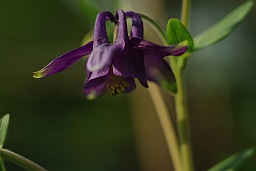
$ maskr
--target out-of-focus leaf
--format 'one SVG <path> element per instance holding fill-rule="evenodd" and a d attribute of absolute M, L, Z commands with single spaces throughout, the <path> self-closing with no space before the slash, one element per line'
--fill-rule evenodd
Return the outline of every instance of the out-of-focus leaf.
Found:
<path fill-rule="evenodd" d="M 117 10 L 120 2 L 117 0 L 85 0 L 78 0 L 79 4 L 79 5 L 82 9 L 86 16 L 95 18 L 98 12 L 99 13 L 101 11 L 106 11 L 106 10 L 110 11 L 115 12 L 116 8 Z"/>
<path fill-rule="evenodd" d="M 255 3 L 250 0 L 246 2 L 237 7 L 221 20 L 210 28 L 204 32 L 200 34 L 194 38 L 194 50 L 200 49 L 215 44 L 223 39 L 229 35 L 236 27 L 245 17 L 249 12 Z"/>
<path fill-rule="evenodd" d="M 91 20 L 93 21 L 99 12 L 101 10 L 99 9 L 95 6 L 88 0 L 78 0 L 79 6 L 81 9 L 83 13 L 87 20 Z"/>
<path fill-rule="evenodd" d="M 0 148 L 2 148 L 6 139 L 6 136 L 8 128 L 10 115 L 8 114 L 7 114 L 3 116 L 1 120 L 0 127 Z"/>
<path fill-rule="evenodd" d="M 185 26 L 181 23 L 179 19 L 173 18 L 169 20 L 167 24 L 167 40 L 169 44 L 177 44 L 184 41 L 187 41 L 189 47 L 188 51 L 190 51 L 193 47 L 193 39 L 189 32 L 187 30 Z"/>
<path fill-rule="evenodd" d="M 233 171 L 242 164 L 245 160 L 249 158 L 254 154 L 254 149 L 252 148 L 250 148 L 235 154 L 231 156 L 217 164 L 212 167 L 208 170 L 206 171 Z"/>
<path fill-rule="evenodd" d="M 93 30 L 90 30 L 84 37 L 81 43 L 81 45 L 84 45 L 89 42 L 93 40 Z"/>
<path fill-rule="evenodd" d="M 1 157 L 0 160 L 0 170 L 2 171 L 6 171 L 6 170 L 3 159 Z"/>

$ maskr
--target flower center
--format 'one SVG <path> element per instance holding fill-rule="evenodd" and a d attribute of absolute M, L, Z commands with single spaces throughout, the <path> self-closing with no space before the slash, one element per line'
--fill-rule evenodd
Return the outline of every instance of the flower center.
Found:
<path fill-rule="evenodd" d="M 109 77 L 107 81 L 106 82 L 106 86 L 113 96 L 118 96 L 116 95 L 120 94 L 125 91 L 126 88 L 130 86 L 129 85 L 128 82 L 127 82 L 125 77 L 123 77 L 117 76 L 112 73 Z"/>

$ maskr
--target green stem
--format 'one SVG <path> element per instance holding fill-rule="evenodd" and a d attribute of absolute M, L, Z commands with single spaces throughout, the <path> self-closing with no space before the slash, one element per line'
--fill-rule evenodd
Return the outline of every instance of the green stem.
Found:
<path fill-rule="evenodd" d="M 166 36 L 165 32 L 164 31 L 158 23 L 157 23 L 149 17 L 143 14 L 140 14 L 139 12 L 139 14 L 141 17 L 143 19 L 149 23 L 152 27 L 160 36 L 162 42 L 167 43 Z"/>
<path fill-rule="evenodd" d="M 185 98 L 183 80 L 183 72 L 186 62 L 187 58 L 191 55 L 188 52 L 177 58 L 172 57 L 171 62 L 171 64 L 174 71 L 174 73 L 176 80 L 177 89 L 177 93 L 175 96 L 175 101 L 177 120 L 177 126 L 180 144 L 180 151 L 181 161 L 183 168 L 184 171 L 193 171 L 194 169 L 192 155 L 192 151 L 190 139 L 189 124 L 189 118 L 186 107 L 185 102 Z M 181 20 L 184 26 L 188 27 L 189 14 L 190 10 L 190 0 L 183 0 L 182 3 L 182 7 Z"/>
<path fill-rule="evenodd" d="M 190 0 L 184 0 L 182 1 L 182 5 L 181 20 L 182 22 L 185 27 L 188 27 L 189 16 L 190 10 Z"/>
<path fill-rule="evenodd" d="M 5 149 L 1 148 L 0 151 L 0 156 L 5 160 L 7 160 L 18 165 L 23 168 L 29 171 L 45 171 L 47 170 L 43 168 L 37 164 L 26 158 L 22 156 L 7 149 Z"/>
<path fill-rule="evenodd" d="M 175 101 L 177 120 L 177 127 L 179 138 L 180 147 L 180 151 L 181 163 L 183 167 L 183 171 L 194 171 L 193 166 L 192 153 L 190 140 L 189 127 L 189 118 L 186 107 L 185 102 L 184 88 L 183 81 L 183 71 L 186 61 L 187 57 L 191 56 L 190 55 L 189 53 L 185 53 L 185 54 L 181 56 L 177 59 L 173 59 L 172 62 L 176 64 L 174 69 L 175 71 L 174 72 L 176 80 L 177 89 L 177 93 L 175 96 Z"/>
<path fill-rule="evenodd" d="M 188 53 L 186 53 L 181 56 L 177 57 L 171 57 L 170 62 L 174 74 L 176 79 L 177 90 L 177 94 L 175 96 L 175 101 L 177 120 L 177 127 L 180 146 L 179 154 L 170 152 L 171 156 L 176 156 L 172 158 L 174 159 L 178 156 L 180 156 L 180 160 L 176 160 L 177 167 L 175 167 L 175 171 L 180 170 L 179 165 L 180 163 L 182 167 L 181 170 L 184 171 L 193 171 L 194 169 L 193 165 L 191 145 L 190 141 L 188 116 L 185 103 L 185 99 L 183 83 L 183 71 L 187 58 L 191 55 Z M 150 18 L 142 14 L 139 15 L 150 24 L 157 32 L 161 37 L 162 41 L 166 44 L 168 44 L 165 33 L 161 27 L 154 21 Z M 183 0 L 182 9 L 182 21 L 185 27 L 188 27 L 188 22 L 190 6 L 190 0 Z M 161 120 L 165 120 L 160 118 L 164 116 L 166 112 L 159 112 L 158 112 L 163 130 L 171 130 L 170 127 L 165 125 Z M 176 148 L 170 142 L 167 143 L 169 147 Z M 166 131 L 164 131 L 166 139 L 169 139 L 166 133 L 170 134 Z M 159 104 L 155 103 L 156 106 L 160 106 Z M 153 95 L 153 100 L 156 95 Z M 172 136 L 175 137 L 177 136 Z"/>
<path fill-rule="evenodd" d="M 165 101 L 162 93 L 159 88 L 155 85 L 154 84 L 149 86 L 151 87 L 149 90 L 151 96 L 157 112 L 163 131 L 167 144 L 169 151 L 169 153 L 173 163 L 175 171 L 184 171 L 183 168 L 181 161 L 180 151 L 178 143 L 177 136 L 173 123 L 170 117 L 170 113 L 169 112 Z M 161 27 L 160 25 L 150 18 L 142 14 L 140 14 L 141 17 L 151 25 L 154 30 L 158 33 L 163 43 L 167 45 L 168 43 L 165 32 L 164 31 Z"/>
<path fill-rule="evenodd" d="M 180 153 L 179 148 L 176 131 L 175 130 L 175 126 L 174 126 L 172 121 L 164 98 L 160 88 L 157 85 L 149 83 L 150 88 L 149 91 L 152 98 L 151 98 L 155 106 L 161 125 L 167 144 L 170 156 L 172 160 L 175 171 L 183 171 L 180 159 Z"/>

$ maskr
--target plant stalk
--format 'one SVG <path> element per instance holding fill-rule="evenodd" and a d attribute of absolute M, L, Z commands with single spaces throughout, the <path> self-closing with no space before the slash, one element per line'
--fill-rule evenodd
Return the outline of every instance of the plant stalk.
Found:
<path fill-rule="evenodd" d="M 185 64 L 186 56 L 184 59 L 183 57 L 188 54 L 184 54 L 184 56 L 180 56 L 176 64 L 176 71 L 174 72 L 176 80 L 177 89 L 177 93 L 175 96 L 175 105 L 176 109 L 177 125 L 178 134 L 179 138 L 180 148 L 181 163 L 183 167 L 183 171 L 192 171 L 194 170 L 192 156 L 191 144 L 190 140 L 189 125 L 189 118 L 186 107 L 185 102 L 184 88 L 183 81 L 183 68 Z"/>
<path fill-rule="evenodd" d="M 181 20 L 182 22 L 185 27 L 188 27 L 189 18 L 190 8 L 190 2 L 192 1 L 188 0 L 184 0 L 182 1 L 182 5 Z"/>
<path fill-rule="evenodd" d="M 47 171 L 47 170 L 30 160 L 22 156 L 7 149 L 5 149 L 1 148 L 0 151 L 0 156 L 5 160 L 7 160 L 13 163 L 18 165 L 23 168 L 29 171 Z"/>
<path fill-rule="evenodd" d="M 182 168 L 180 159 L 180 155 L 178 142 L 177 137 L 173 123 L 170 117 L 168 109 L 166 105 L 165 100 L 162 93 L 160 88 L 156 85 L 154 84 L 150 84 L 150 88 L 149 91 L 159 118 L 164 135 L 165 139 L 166 139 L 167 145 L 171 159 L 172 160 L 175 171 L 183 171 Z"/>

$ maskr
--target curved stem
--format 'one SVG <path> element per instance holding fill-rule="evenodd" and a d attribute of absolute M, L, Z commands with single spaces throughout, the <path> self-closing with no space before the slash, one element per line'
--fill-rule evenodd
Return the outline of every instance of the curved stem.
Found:
<path fill-rule="evenodd" d="M 167 144 L 170 156 L 172 160 L 175 171 L 183 171 L 181 163 L 181 160 L 179 147 L 177 135 L 175 131 L 175 127 L 170 117 L 170 114 L 168 110 L 166 102 L 160 89 L 157 85 L 151 83 L 149 91 L 154 104 L 160 121 L 161 126 L 163 130 L 164 136 L 167 142 Z M 161 38 L 161 39 L 164 44 L 168 44 L 168 43 L 164 30 L 153 20 L 145 15 L 141 14 L 138 14 L 142 17 L 141 18 L 148 22 L 153 29 L 158 33 Z"/>
<path fill-rule="evenodd" d="M 5 160 L 7 160 L 18 165 L 23 168 L 29 171 L 47 171 L 47 170 L 37 164 L 26 158 L 22 156 L 7 149 L 5 149 L 1 148 L 0 151 L 0 156 Z"/>
<path fill-rule="evenodd" d="M 159 24 L 158 24 L 153 20 L 149 17 L 143 14 L 138 13 L 141 17 L 143 19 L 149 23 L 152 27 L 160 36 L 161 40 L 165 43 L 167 43 L 166 35 L 164 31 Z"/>
<path fill-rule="evenodd" d="M 180 158 L 178 141 L 177 140 L 177 136 L 175 130 L 175 128 L 169 114 L 169 112 L 162 94 L 160 89 L 157 85 L 153 84 L 150 84 L 150 88 L 149 91 L 156 109 L 163 131 L 165 139 L 166 139 L 169 152 L 171 158 L 173 162 L 173 164 L 175 171 L 183 171 L 182 168 Z"/>

